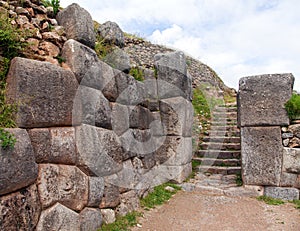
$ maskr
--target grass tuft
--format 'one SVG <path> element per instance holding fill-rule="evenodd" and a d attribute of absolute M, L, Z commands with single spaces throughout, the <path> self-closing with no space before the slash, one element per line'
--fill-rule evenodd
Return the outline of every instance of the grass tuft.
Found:
<path fill-rule="evenodd" d="M 145 77 L 144 79 L 144 74 L 143 70 L 137 67 L 133 67 L 135 68 L 131 68 L 129 74 L 130 75 L 134 77 L 137 81 L 144 81 Z"/>
<path fill-rule="evenodd" d="M 299 209 L 300 211 L 300 200 L 293 200 L 292 203 L 295 204 L 296 209 Z"/>
<path fill-rule="evenodd" d="M 286 203 L 283 200 L 274 198 L 267 196 L 260 196 L 256 198 L 260 201 L 264 201 L 266 204 L 271 205 L 280 205 Z"/>
<path fill-rule="evenodd" d="M 131 212 L 126 215 L 122 217 L 117 217 L 117 218 L 115 222 L 110 224 L 104 224 L 99 231 L 127 231 L 131 230 L 128 228 L 135 226 L 137 223 L 137 218 L 143 215 L 142 214 L 142 213 L 134 211 L 135 212 Z"/>
<path fill-rule="evenodd" d="M 141 203 L 142 207 L 147 208 L 145 209 L 153 208 L 158 205 L 162 205 L 163 203 L 167 201 L 175 194 L 180 190 L 181 190 L 181 187 L 175 184 L 170 183 L 166 183 L 155 187 L 154 188 L 153 192 L 149 193 L 145 198 L 141 199 Z M 174 188 L 174 191 L 169 191 L 165 189 L 168 186 Z"/>

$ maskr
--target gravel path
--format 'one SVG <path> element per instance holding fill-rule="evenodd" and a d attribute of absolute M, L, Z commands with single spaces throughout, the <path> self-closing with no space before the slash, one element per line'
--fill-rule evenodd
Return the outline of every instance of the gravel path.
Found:
<path fill-rule="evenodd" d="M 132 228 L 132 231 L 214 231 L 294 231 L 300 231 L 300 210 L 296 209 L 293 204 L 287 203 L 278 206 L 268 205 L 264 202 L 258 201 L 255 197 L 262 194 L 261 187 L 236 187 L 234 176 L 226 176 L 218 175 L 206 176 L 200 173 L 196 177 L 189 182 L 182 185 L 183 191 L 178 192 L 173 198 L 165 204 L 149 211 L 143 211 L 144 216 L 139 219 L 139 223 L 137 227 Z"/>

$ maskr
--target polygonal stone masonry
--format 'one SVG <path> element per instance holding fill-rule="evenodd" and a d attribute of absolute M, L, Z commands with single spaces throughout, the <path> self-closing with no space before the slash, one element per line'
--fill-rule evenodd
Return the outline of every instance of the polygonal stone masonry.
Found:
<path fill-rule="evenodd" d="M 35 157 L 33 149 L 27 131 L 24 129 L 5 129 L 9 132 L 15 136 L 16 142 L 14 148 L 10 148 L 4 149 L 0 146 L 0 196 L 17 190 L 30 185 L 30 184 L 34 183 L 37 178 L 38 174 L 38 167 L 35 161 Z"/>
<path fill-rule="evenodd" d="M 89 188 L 88 178 L 81 170 L 74 166 L 63 165 L 45 164 L 39 164 L 39 177 L 37 182 L 39 194 L 41 202 L 43 209 L 47 208 L 53 205 L 58 202 L 63 205 L 73 210 L 78 211 L 82 210 L 86 206 L 88 202 L 88 192 Z"/>

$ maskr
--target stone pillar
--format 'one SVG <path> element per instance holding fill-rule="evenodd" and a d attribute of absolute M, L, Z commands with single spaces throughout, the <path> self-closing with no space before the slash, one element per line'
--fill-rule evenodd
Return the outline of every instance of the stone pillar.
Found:
<path fill-rule="evenodd" d="M 241 130 L 242 174 L 244 184 L 249 185 L 276 186 L 280 186 L 281 173 L 282 169 L 283 149 L 281 134 L 281 126 L 285 126 L 289 124 L 289 119 L 284 104 L 291 98 L 294 80 L 293 74 L 268 74 L 241 78 L 239 82 L 238 103 L 238 119 Z"/>

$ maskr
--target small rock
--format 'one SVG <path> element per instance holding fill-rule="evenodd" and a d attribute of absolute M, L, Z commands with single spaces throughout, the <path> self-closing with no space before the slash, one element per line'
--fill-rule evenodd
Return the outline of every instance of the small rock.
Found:
<path fill-rule="evenodd" d="M 291 139 L 289 143 L 289 147 L 293 148 L 300 147 L 300 139 L 296 137 L 295 137 Z"/>
<path fill-rule="evenodd" d="M 293 138 L 294 134 L 293 136 L 293 133 L 283 133 L 282 136 L 283 139 L 292 138 Z"/>
<path fill-rule="evenodd" d="M 287 127 L 283 127 L 281 128 L 282 132 L 287 132 L 288 130 L 288 128 Z"/>
<path fill-rule="evenodd" d="M 103 222 L 106 224 L 109 224 L 115 222 L 116 218 L 114 210 L 110 209 L 102 209 L 101 212 L 103 218 Z"/>
<path fill-rule="evenodd" d="M 289 145 L 290 139 L 284 139 L 283 141 L 283 145 L 286 147 Z"/>
<path fill-rule="evenodd" d="M 176 191 L 175 190 L 174 188 L 170 186 L 166 186 L 164 189 L 167 191 L 172 192 Z"/>

